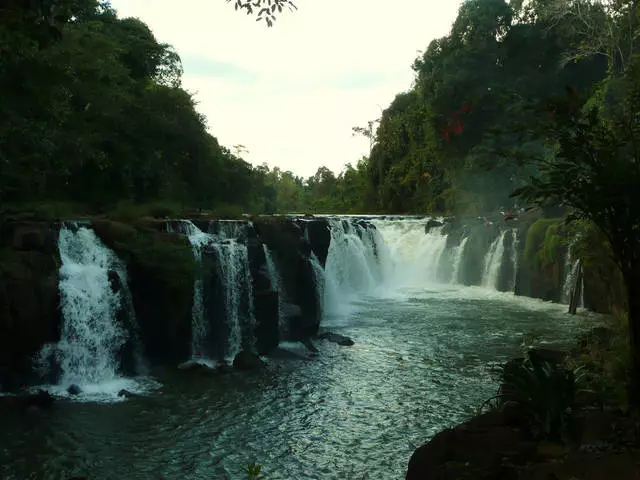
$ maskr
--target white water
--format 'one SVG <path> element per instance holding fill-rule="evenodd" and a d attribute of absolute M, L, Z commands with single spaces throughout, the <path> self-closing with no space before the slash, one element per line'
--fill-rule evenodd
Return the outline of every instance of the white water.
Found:
<path fill-rule="evenodd" d="M 86 401 L 114 400 L 121 389 L 140 391 L 140 384 L 132 379 L 126 379 L 120 376 L 118 354 L 131 335 L 118 321 L 118 311 L 127 306 L 128 285 L 125 267 L 115 254 L 103 244 L 91 229 L 83 227 L 73 229 L 62 227 L 59 234 L 58 245 L 62 263 L 59 274 L 60 305 L 62 317 L 60 341 L 55 345 L 46 345 L 39 356 L 42 362 L 53 353 L 60 366 L 61 372 L 59 384 L 50 389 L 55 393 L 65 395 L 68 385 L 77 384 L 82 390 L 82 394 L 76 398 Z M 112 289 L 109 279 L 109 271 L 117 272 L 121 289 L 118 293 Z"/>
<path fill-rule="evenodd" d="M 519 250 L 519 240 L 518 231 L 517 227 L 512 229 L 512 234 L 511 259 L 513 267 L 513 274 L 511 283 L 510 288 L 511 292 L 515 290 L 519 264 L 518 266 Z"/>
<path fill-rule="evenodd" d="M 282 280 L 274 261 L 270 250 L 265 243 L 263 247 L 265 255 L 267 272 L 271 285 L 271 289 L 278 292 L 278 305 L 279 335 L 280 339 L 286 338 L 288 331 L 288 326 L 286 320 L 282 314 L 282 307 L 286 299 L 286 294 Z"/>
<path fill-rule="evenodd" d="M 382 282 L 382 275 L 376 255 L 375 234 L 369 233 L 362 226 L 353 224 L 348 220 L 338 219 L 330 219 L 331 227 L 331 240 L 325 266 L 324 309 L 327 314 L 339 314 L 349 301 L 376 288 Z"/>
<path fill-rule="evenodd" d="M 315 253 L 311 252 L 310 258 L 309 260 L 313 271 L 314 277 L 315 292 L 317 301 L 321 309 L 321 315 L 324 314 L 326 301 L 327 283 L 327 277 Z M 336 294 L 332 292 L 332 294 Z"/>
<path fill-rule="evenodd" d="M 562 287 L 561 303 L 570 304 L 572 291 L 575 285 L 579 266 L 579 259 L 575 259 L 573 258 L 571 245 L 569 245 L 565 259 L 564 268 L 565 276 Z"/>
<path fill-rule="evenodd" d="M 226 360 L 231 362 L 244 346 L 252 344 L 254 340 L 251 335 L 243 339 L 243 325 L 247 334 L 252 331 L 254 326 L 252 284 L 248 258 L 248 252 L 246 246 L 233 240 L 228 240 L 223 243 L 212 244 L 212 248 L 216 251 L 218 260 L 219 274 L 222 279 L 225 318 L 230 329 L 224 354 Z"/>
<path fill-rule="evenodd" d="M 243 341 L 249 345 L 252 341 L 250 337 L 243 339 L 243 324 L 247 332 L 254 330 L 251 326 L 255 323 L 253 315 L 253 299 L 247 247 L 233 236 L 243 236 L 249 223 L 236 221 L 221 221 L 211 222 L 208 229 L 213 233 L 204 233 L 189 220 L 177 222 L 177 232 L 186 235 L 191 245 L 194 257 L 200 266 L 202 263 L 204 250 L 208 248 L 215 253 L 217 270 L 216 275 L 221 279 L 224 314 L 229 330 L 229 334 L 226 340 L 224 359 L 230 362 L 243 347 Z M 203 278 L 200 276 L 195 280 L 192 309 L 192 360 L 209 365 L 216 363 L 211 359 L 212 353 L 207 351 L 207 340 L 210 335 L 211 326 L 204 302 L 205 295 Z"/>
<path fill-rule="evenodd" d="M 442 227 L 432 228 L 427 235 L 424 231 L 425 220 L 407 220 L 399 221 L 375 220 L 374 223 L 384 242 L 388 251 L 387 258 L 382 257 L 380 267 L 385 277 L 385 284 L 386 288 L 409 287 L 416 287 L 438 282 L 439 268 L 446 248 L 447 236 L 442 234 Z"/>
<path fill-rule="evenodd" d="M 451 283 L 460 283 L 460 277 L 459 279 L 460 271 L 460 267 L 462 263 L 464 256 L 465 248 L 468 241 L 469 237 L 465 237 L 461 242 L 459 246 L 456 248 L 454 257 L 453 270 L 451 281 Z"/>
<path fill-rule="evenodd" d="M 505 250 L 504 245 L 504 239 L 507 232 L 505 229 L 496 240 L 493 241 L 485 257 L 482 279 L 482 286 L 497 290 L 500 271 L 502 264 Z"/>

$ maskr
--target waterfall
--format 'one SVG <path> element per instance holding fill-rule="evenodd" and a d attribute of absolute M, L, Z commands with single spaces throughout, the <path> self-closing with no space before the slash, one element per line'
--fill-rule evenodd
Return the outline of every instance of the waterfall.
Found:
<path fill-rule="evenodd" d="M 135 331 L 135 317 L 131 316 L 130 295 L 125 267 L 115 254 L 103 244 L 91 229 L 85 227 L 71 228 L 63 226 L 59 232 L 58 245 L 61 261 L 59 285 L 62 320 L 61 329 L 61 338 L 55 349 L 61 372 L 60 385 L 64 387 L 75 383 L 84 391 L 95 393 L 106 392 L 118 386 L 116 380 L 121 379 L 119 372 L 123 366 L 119 359 L 127 343 L 131 341 L 131 334 L 127 327 Z M 43 355 L 52 350 L 49 346 L 43 349 Z"/>
<path fill-rule="evenodd" d="M 206 284 L 202 274 L 195 279 L 192 308 L 192 360 L 205 362 L 214 357 L 223 357 L 228 361 L 232 361 L 236 354 L 245 346 L 249 346 L 253 343 L 252 334 L 254 324 L 252 286 L 247 247 L 238 239 L 246 239 L 249 223 L 241 221 L 217 221 L 209 223 L 207 233 L 203 232 L 189 220 L 183 220 L 167 223 L 167 230 L 186 235 L 191 245 L 194 256 L 200 267 L 203 268 L 204 256 L 211 256 L 215 269 L 215 276 L 218 281 L 212 283 L 218 288 Z M 226 324 L 225 337 L 221 343 L 223 352 L 214 352 L 211 347 L 212 319 L 217 314 L 225 318 L 218 318 L 216 322 Z M 215 311 L 208 311 L 207 300 L 210 296 L 221 303 Z"/>
<path fill-rule="evenodd" d="M 253 315 L 253 305 L 252 282 L 249 265 L 248 251 L 246 246 L 233 240 L 226 240 L 221 243 L 215 243 L 210 246 L 215 252 L 218 263 L 218 274 L 222 281 L 222 295 L 225 318 L 229 331 L 224 356 L 226 360 L 231 361 L 240 351 L 243 347 L 252 346 L 254 340 L 252 334 L 255 323 Z M 243 339 L 243 330 L 246 334 Z"/>
<path fill-rule="evenodd" d="M 519 247 L 519 237 L 517 228 L 513 228 L 512 231 L 511 259 L 513 270 L 512 278 L 510 288 L 511 291 L 515 291 L 517 280 L 518 269 Z"/>
<path fill-rule="evenodd" d="M 504 239 L 507 231 L 503 230 L 501 234 L 493 241 L 485 257 L 482 279 L 482 286 L 494 289 L 497 289 L 502 264 L 505 250 L 504 245 Z"/>
<path fill-rule="evenodd" d="M 455 252 L 453 264 L 453 271 L 451 281 L 451 283 L 460 283 L 460 277 L 459 279 L 460 271 L 460 267 L 462 263 L 464 256 L 465 248 L 468 241 L 469 237 L 465 237 L 461 242 L 459 246 L 456 247 Z"/>
<path fill-rule="evenodd" d="M 270 282 L 272 290 L 277 291 L 278 293 L 278 314 L 280 339 L 286 338 L 288 333 L 288 326 L 286 320 L 282 314 L 283 309 L 283 305 L 285 301 L 285 295 L 284 286 L 280 275 L 279 274 L 270 250 L 265 243 L 263 244 L 263 248 L 265 255 L 267 272 Z"/>
<path fill-rule="evenodd" d="M 318 304 L 322 310 L 321 315 L 324 310 L 325 294 L 327 286 L 327 282 L 325 272 L 322 267 L 315 253 L 311 252 L 310 259 L 310 263 L 313 271 L 314 277 L 314 281 L 316 297 Z M 335 291 L 331 293 L 335 295 Z"/>
<path fill-rule="evenodd" d="M 562 286 L 561 303 L 569 304 L 571 300 L 572 292 L 576 285 L 575 285 L 579 269 L 579 259 L 573 258 L 571 246 L 569 246 L 567 252 L 565 259 L 564 266 L 565 277 Z"/>
<path fill-rule="evenodd" d="M 376 253 L 375 235 L 367 232 L 367 228 L 344 219 L 330 219 L 331 239 L 325 266 L 324 306 L 329 313 L 337 313 L 344 304 L 351 298 L 371 291 L 381 283 L 381 273 Z"/>

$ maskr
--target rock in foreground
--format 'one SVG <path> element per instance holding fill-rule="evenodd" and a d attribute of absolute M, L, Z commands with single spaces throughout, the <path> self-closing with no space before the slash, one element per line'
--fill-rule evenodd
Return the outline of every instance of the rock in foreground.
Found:
<path fill-rule="evenodd" d="M 343 346 L 351 346 L 356 343 L 350 338 L 343 335 L 338 334 L 330 332 L 323 332 L 316 337 L 321 340 L 326 340 L 337 344 Z"/>

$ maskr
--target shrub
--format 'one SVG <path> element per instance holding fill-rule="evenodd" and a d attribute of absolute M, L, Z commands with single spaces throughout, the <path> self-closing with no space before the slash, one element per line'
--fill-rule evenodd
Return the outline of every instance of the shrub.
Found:
<path fill-rule="evenodd" d="M 244 213 L 242 207 L 238 205 L 226 204 L 220 204 L 215 207 L 211 210 L 211 214 L 215 217 L 223 219 L 235 219 L 242 218 Z"/>
<path fill-rule="evenodd" d="M 528 428 L 534 438 L 541 439 L 559 440 L 566 426 L 567 418 L 574 401 L 576 378 L 575 373 L 566 369 L 561 366 L 553 365 L 539 358 L 535 350 L 531 350 L 526 358 L 519 363 L 509 362 L 502 372 L 503 382 L 498 396 L 501 404 L 509 401 L 516 402 L 522 410 L 528 422 Z"/>

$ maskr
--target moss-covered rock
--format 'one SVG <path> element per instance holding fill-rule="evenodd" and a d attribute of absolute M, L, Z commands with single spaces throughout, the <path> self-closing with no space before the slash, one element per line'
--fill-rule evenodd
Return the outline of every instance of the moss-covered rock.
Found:
<path fill-rule="evenodd" d="M 197 272 L 197 266 L 190 246 L 186 238 L 177 234 L 162 232 L 150 227 L 140 225 L 136 226 L 108 220 L 94 221 L 93 227 L 97 234 L 106 245 L 114 250 L 127 266 L 132 296 L 146 356 L 152 363 L 166 363 L 186 360 L 190 355 L 191 332 L 191 309 L 193 294 L 193 287 Z"/>

